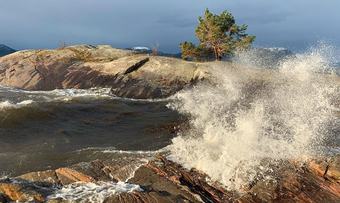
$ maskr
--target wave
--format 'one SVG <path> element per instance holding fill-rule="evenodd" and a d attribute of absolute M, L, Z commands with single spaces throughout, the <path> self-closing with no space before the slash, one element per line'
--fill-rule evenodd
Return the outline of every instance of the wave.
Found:
<path fill-rule="evenodd" d="M 110 88 L 96 88 L 84 90 L 80 89 L 58 89 L 50 91 L 30 91 L 3 86 L 0 86 L 0 111 L 4 111 L 10 109 L 18 109 L 26 107 L 37 107 L 41 104 L 46 103 L 58 103 L 60 102 L 65 103 L 75 101 L 75 102 L 84 101 L 96 100 L 101 99 L 109 99 L 113 97 L 110 93 Z"/>
<path fill-rule="evenodd" d="M 79 89 L 59 89 L 48 91 L 31 91 L 19 89 L 11 87 L 4 86 L 0 86 L 0 110 L 12 108 L 18 108 L 30 106 L 41 103 L 62 102 L 73 102 L 88 101 L 105 99 L 116 100 L 120 100 L 130 102 L 145 102 L 149 103 L 158 102 L 166 102 L 172 99 L 171 97 L 167 98 L 157 99 L 138 99 L 118 97 L 112 94 L 110 88 L 101 88 Z"/>
<path fill-rule="evenodd" d="M 267 174 L 273 170 L 269 165 L 280 159 L 302 159 L 315 154 L 323 153 L 321 146 L 328 137 L 331 130 L 340 124 L 339 119 L 334 116 L 334 102 L 339 100 L 340 96 L 339 85 L 339 78 L 333 75 L 326 75 L 321 73 L 329 73 L 330 67 L 330 51 L 328 46 L 322 46 L 312 49 L 304 54 L 298 54 L 293 57 L 287 58 L 280 62 L 277 70 L 264 70 L 241 68 L 216 67 L 211 71 L 214 78 L 214 84 L 208 83 L 201 84 L 190 90 L 184 90 L 176 95 L 177 100 L 170 103 L 169 107 L 178 111 L 190 117 L 190 129 L 180 133 L 178 137 L 174 138 L 168 148 L 171 154 L 169 158 L 189 168 L 195 168 L 208 174 L 212 180 L 220 182 L 229 189 L 238 189 L 260 177 L 270 178 Z"/>

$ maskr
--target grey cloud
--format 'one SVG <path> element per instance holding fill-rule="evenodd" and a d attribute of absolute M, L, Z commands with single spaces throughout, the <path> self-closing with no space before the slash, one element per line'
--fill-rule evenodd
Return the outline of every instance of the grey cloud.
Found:
<path fill-rule="evenodd" d="M 251 25 L 265 24 L 280 23 L 286 20 L 290 13 L 274 13 L 268 12 L 270 13 L 254 13 L 253 15 L 239 18 L 241 21 L 246 22 Z"/>
<path fill-rule="evenodd" d="M 197 23 L 197 18 L 183 18 L 182 16 L 178 16 L 171 15 L 167 16 L 163 16 L 161 17 L 156 21 L 157 23 L 165 26 L 166 25 L 181 28 L 194 27 Z"/>
<path fill-rule="evenodd" d="M 205 7 L 217 13 L 227 9 L 233 13 L 238 23 L 244 23 L 249 25 L 249 33 L 257 36 L 256 45 L 261 46 L 286 46 L 296 45 L 303 46 L 323 38 L 332 40 L 338 47 L 340 42 L 340 27 L 336 26 L 340 18 L 338 10 L 340 6 L 340 1 L 300 0 L 271 1 L 265 0 L 214 1 L 208 0 L 174 0 L 170 1 L 150 0 L 37 0 L 0 0 L 0 42 L 18 49 L 35 48 L 55 48 L 61 40 L 71 44 L 83 43 L 96 44 L 110 44 L 114 46 L 125 47 L 140 45 L 150 46 L 156 43 L 160 44 L 160 50 L 172 52 L 177 52 L 179 42 L 186 40 L 195 40 L 194 29 L 197 24 L 197 17 L 203 14 Z"/>

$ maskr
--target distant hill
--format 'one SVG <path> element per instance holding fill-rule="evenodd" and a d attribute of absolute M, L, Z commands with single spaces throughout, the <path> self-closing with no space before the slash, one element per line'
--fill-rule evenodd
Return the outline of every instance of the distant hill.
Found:
<path fill-rule="evenodd" d="M 139 47 L 125 48 L 126 50 L 130 50 L 134 52 L 135 53 L 148 54 L 152 54 L 152 49 L 148 47 L 147 47 L 137 46 Z M 158 50 L 157 52 L 157 56 L 163 56 L 177 58 L 181 58 L 181 53 L 171 53 L 163 52 Z"/>
<path fill-rule="evenodd" d="M 5 45 L 0 44 L 0 57 L 10 54 L 15 52 L 17 51 Z"/>
<path fill-rule="evenodd" d="M 163 56 L 177 58 L 181 58 L 181 55 L 183 54 L 179 53 L 174 53 L 176 54 L 171 53 L 159 52 L 158 53 L 159 56 Z"/>

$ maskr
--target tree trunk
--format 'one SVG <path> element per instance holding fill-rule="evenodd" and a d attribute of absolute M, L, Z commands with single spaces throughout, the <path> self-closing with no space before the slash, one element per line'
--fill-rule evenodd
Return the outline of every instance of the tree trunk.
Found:
<path fill-rule="evenodd" d="M 214 47 L 214 50 L 215 60 L 219 60 L 219 56 L 218 51 L 216 47 Z"/>
<path fill-rule="evenodd" d="M 221 61 L 222 60 L 222 56 L 217 46 L 215 46 L 214 49 L 215 60 L 217 61 Z"/>

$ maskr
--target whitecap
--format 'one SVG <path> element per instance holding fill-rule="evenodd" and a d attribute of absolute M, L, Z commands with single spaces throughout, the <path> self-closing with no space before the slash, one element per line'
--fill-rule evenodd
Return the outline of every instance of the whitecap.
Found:
<path fill-rule="evenodd" d="M 25 100 L 17 103 L 11 102 L 7 100 L 6 101 L 0 102 L 0 110 L 9 109 L 15 109 L 23 107 L 28 106 L 34 103 L 34 101 L 32 100 Z"/>

